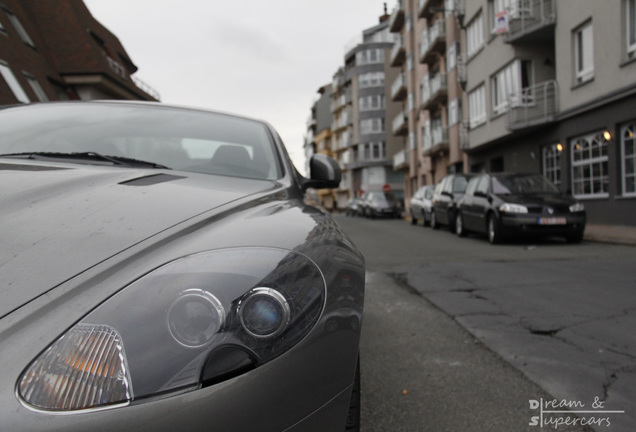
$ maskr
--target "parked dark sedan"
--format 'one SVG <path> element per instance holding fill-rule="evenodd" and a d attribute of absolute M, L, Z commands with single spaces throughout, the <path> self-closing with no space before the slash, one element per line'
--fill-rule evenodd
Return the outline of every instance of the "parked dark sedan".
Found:
<path fill-rule="evenodd" d="M 400 202 L 392 192 L 366 192 L 359 204 L 359 208 L 362 215 L 368 218 L 385 217 L 395 218 L 400 217 L 402 211 L 402 207 Z"/>
<path fill-rule="evenodd" d="M 358 348 L 364 289 L 364 261 L 359 252 L 324 210 L 303 202 L 305 189 L 336 187 L 341 174 L 335 161 L 319 154 L 310 159 L 310 179 L 296 172 L 276 132 L 266 123 L 236 116 L 156 104 L 113 102 L 69 102 L 35 104 L 0 109 L 0 262 L 2 281 L 0 308 L 0 429 L 8 431 L 252 431 L 358 431 L 359 409 Z"/>
<path fill-rule="evenodd" d="M 464 194 L 468 181 L 472 178 L 473 174 L 466 174 L 458 173 L 456 174 L 450 174 L 446 176 L 436 185 L 433 196 L 432 202 L 431 219 L 430 224 L 433 229 L 437 229 L 442 225 L 446 225 L 454 232 L 455 226 L 457 204 Z"/>
<path fill-rule="evenodd" d="M 456 233 L 461 236 L 470 231 L 474 232 L 487 233 L 490 243 L 498 243 L 510 236 L 526 235 L 537 236 L 563 236 L 570 242 L 580 242 L 583 238 L 586 221 L 586 213 L 583 205 L 570 196 L 563 195 L 556 186 L 540 174 L 507 174 L 484 174 L 470 180 L 464 196 L 459 202 L 455 225 Z"/>
<path fill-rule="evenodd" d="M 424 227 L 431 221 L 431 214 L 432 200 L 435 187 L 436 186 L 430 185 L 419 188 L 410 200 L 410 208 L 411 224 L 416 225 L 420 219 Z"/>

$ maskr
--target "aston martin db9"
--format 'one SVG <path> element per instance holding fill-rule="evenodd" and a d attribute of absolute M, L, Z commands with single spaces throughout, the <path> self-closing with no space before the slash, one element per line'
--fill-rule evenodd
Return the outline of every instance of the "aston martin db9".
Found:
<path fill-rule="evenodd" d="M 0 108 L 0 300 L 0 429 L 8 431 L 259 431 L 334 431 L 359 430 L 358 346 L 364 294 L 364 259 L 326 212 L 307 198 L 306 189 L 337 187 L 341 174 L 334 160 L 318 154 L 311 159 L 308 179 L 298 174 L 275 130 L 267 123 L 227 114 L 148 103 L 126 102 L 61 102 Z"/>

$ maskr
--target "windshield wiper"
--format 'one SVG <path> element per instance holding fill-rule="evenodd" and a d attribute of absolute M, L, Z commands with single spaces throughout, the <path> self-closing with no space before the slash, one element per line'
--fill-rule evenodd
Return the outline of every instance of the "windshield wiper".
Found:
<path fill-rule="evenodd" d="M 111 156 L 103 155 L 99 153 L 90 151 L 92 152 L 76 152 L 72 153 L 52 152 L 29 152 L 5 154 L 0 155 L 0 157 L 10 157 L 30 159 L 36 159 L 40 158 L 69 160 L 96 161 L 107 162 L 116 166 L 135 167 L 148 167 L 158 169 L 171 169 L 168 167 L 157 163 L 119 156 Z"/>

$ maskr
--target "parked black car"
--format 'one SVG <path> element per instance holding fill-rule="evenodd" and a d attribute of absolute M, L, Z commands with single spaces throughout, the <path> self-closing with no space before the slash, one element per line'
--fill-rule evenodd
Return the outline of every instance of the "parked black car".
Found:
<path fill-rule="evenodd" d="M 386 192 L 377 191 L 373 192 L 366 192 L 359 204 L 360 213 L 368 218 L 383 217 L 400 217 L 402 211 L 402 207 L 400 202 L 392 192 Z"/>
<path fill-rule="evenodd" d="M 554 184 L 540 174 L 483 174 L 470 180 L 465 194 L 459 203 L 455 221 L 455 232 L 463 237 L 468 231 L 486 233 L 491 243 L 498 243 L 507 237 L 521 235 L 564 236 L 568 242 L 580 242 L 583 238 L 586 221 L 586 213 L 583 205 L 570 196 L 562 194 Z"/>
<path fill-rule="evenodd" d="M 434 192 L 432 202 L 432 207 L 430 224 L 433 229 L 437 229 L 442 225 L 447 225 L 453 232 L 455 229 L 455 225 L 457 204 L 464 194 L 468 182 L 475 174 L 467 174 L 457 173 L 455 174 L 450 174 L 443 178 L 437 185 Z"/>
<path fill-rule="evenodd" d="M 431 208 L 433 195 L 435 187 L 434 185 L 428 185 L 422 187 L 416 191 L 410 201 L 410 208 L 411 224 L 416 225 L 420 219 L 424 227 L 431 221 Z"/>

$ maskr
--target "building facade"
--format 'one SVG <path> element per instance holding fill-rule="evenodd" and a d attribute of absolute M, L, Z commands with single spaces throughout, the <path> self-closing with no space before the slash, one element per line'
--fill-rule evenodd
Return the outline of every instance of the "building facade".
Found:
<path fill-rule="evenodd" d="M 159 100 L 159 94 L 132 75 L 138 70 L 116 36 L 94 19 L 82 0 L 41 1 L 37 0 L 3 0 L 0 5 L 0 104 L 28 103 L 53 100 L 112 99 Z"/>
<path fill-rule="evenodd" d="M 557 184 L 562 191 L 571 193 L 585 204 L 590 223 L 636 225 L 636 198 L 634 133 L 636 129 L 636 17 L 634 0 L 599 2 L 592 0 L 538 0 L 524 1 L 500 0 L 465 1 L 466 47 L 468 142 L 466 149 L 469 171 L 523 171 L 540 172 Z"/>
<path fill-rule="evenodd" d="M 636 0 L 617 0 L 610 2 L 584 0 L 398 0 L 391 16 L 389 29 L 398 35 L 390 63 L 401 73 L 392 84 L 391 98 L 404 104 L 407 127 L 394 128 L 394 135 L 406 138 L 403 149 L 395 157 L 394 168 L 405 173 L 406 204 L 418 186 L 435 183 L 449 172 L 539 172 L 585 203 L 590 223 L 636 225 L 636 181 L 634 133 L 636 129 Z"/>
<path fill-rule="evenodd" d="M 395 134 L 406 136 L 403 152 L 395 156 L 394 168 L 403 172 L 405 176 L 406 203 L 419 187 L 436 183 L 448 173 L 465 171 L 466 156 L 462 149 L 462 139 L 465 143 L 466 135 L 463 120 L 463 100 L 461 64 L 461 24 L 462 12 L 457 1 L 429 0 L 399 0 L 392 11 L 390 22 L 390 30 L 398 35 L 390 65 L 400 70 L 400 74 L 392 86 L 392 99 L 402 102 L 406 121 L 403 128 L 394 130 Z"/>
<path fill-rule="evenodd" d="M 405 114 L 401 103 L 394 102 L 390 97 L 390 84 L 397 77 L 398 71 L 390 66 L 390 58 L 394 45 L 394 38 L 389 30 L 388 15 L 380 19 L 379 24 L 362 32 L 362 41 L 346 51 L 344 71 L 345 81 L 343 89 L 346 102 L 350 93 L 350 104 L 346 105 L 342 111 L 345 115 L 347 128 L 343 130 L 347 146 L 343 153 L 348 174 L 350 197 L 358 197 L 369 191 L 391 190 L 397 197 L 403 197 L 404 193 L 403 188 L 404 182 L 402 174 L 393 170 L 393 156 L 403 149 L 404 138 L 392 132 L 405 121 Z"/>

